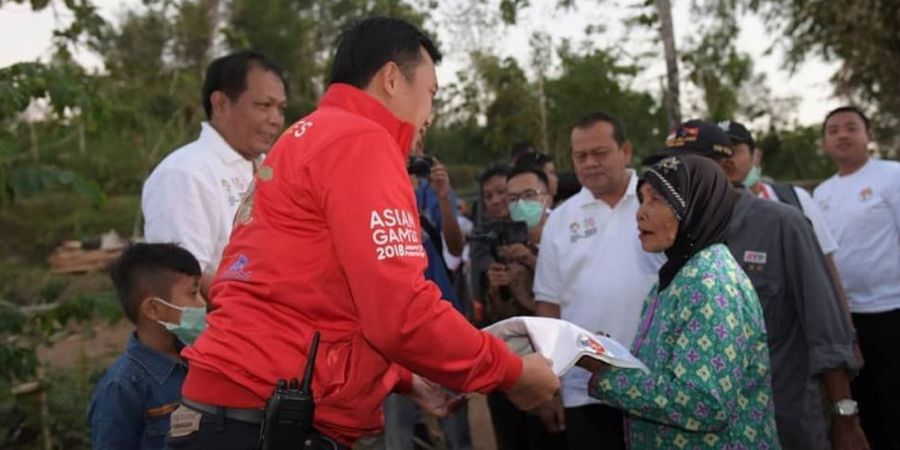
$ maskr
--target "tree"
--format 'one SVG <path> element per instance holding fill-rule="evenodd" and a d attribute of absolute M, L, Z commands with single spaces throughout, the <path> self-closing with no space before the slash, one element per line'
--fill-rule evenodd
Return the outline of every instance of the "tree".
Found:
<path fill-rule="evenodd" d="M 667 85 L 666 96 L 668 124 L 670 129 L 675 129 L 681 122 L 680 97 L 679 76 L 678 72 L 677 55 L 671 11 L 671 4 L 669 0 L 656 0 L 655 2 L 659 17 L 660 34 L 663 46 L 667 72 Z"/>
<path fill-rule="evenodd" d="M 591 112 L 602 110 L 617 116 L 622 122 L 635 149 L 636 157 L 646 156 L 656 152 L 663 144 L 667 131 L 665 111 L 649 93 L 631 90 L 628 86 L 639 70 L 636 66 L 620 63 L 620 58 L 610 51 L 590 50 L 582 54 L 576 53 L 565 43 L 557 50 L 561 65 L 561 74 L 556 78 L 547 81 L 546 86 L 551 147 L 562 157 L 557 158 L 557 163 L 569 163 L 569 136 L 572 125 L 578 117 Z"/>

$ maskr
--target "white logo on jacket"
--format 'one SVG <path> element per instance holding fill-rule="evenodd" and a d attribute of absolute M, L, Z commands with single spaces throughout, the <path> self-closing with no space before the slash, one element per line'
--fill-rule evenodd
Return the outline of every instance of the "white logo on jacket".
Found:
<path fill-rule="evenodd" d="M 376 254 L 378 261 L 397 257 L 425 257 L 424 249 L 421 245 L 415 216 L 408 210 L 387 208 L 380 211 L 376 210 L 371 211 L 369 228 L 372 232 L 372 240 L 376 247 Z"/>

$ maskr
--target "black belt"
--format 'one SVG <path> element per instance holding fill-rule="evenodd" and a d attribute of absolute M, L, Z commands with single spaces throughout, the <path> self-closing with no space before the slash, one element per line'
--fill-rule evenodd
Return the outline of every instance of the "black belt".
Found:
<path fill-rule="evenodd" d="M 186 406 L 199 412 L 214 415 L 224 415 L 225 418 L 242 422 L 258 425 L 262 424 L 265 410 L 253 408 L 228 408 L 211 405 L 182 398 L 181 403 Z M 338 444 L 329 438 L 319 434 L 333 444 L 337 450 L 350 450 L 348 447 Z"/>
<path fill-rule="evenodd" d="M 181 402 L 186 406 L 199 412 L 215 415 L 224 415 L 226 418 L 247 423 L 260 425 L 264 417 L 264 410 L 252 408 L 228 408 L 206 404 L 182 398 Z"/>

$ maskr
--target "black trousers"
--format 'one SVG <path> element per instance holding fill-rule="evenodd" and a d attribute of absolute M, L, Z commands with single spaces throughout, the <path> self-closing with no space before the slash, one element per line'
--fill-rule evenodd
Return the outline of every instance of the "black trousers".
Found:
<path fill-rule="evenodd" d="M 592 404 L 573 408 L 566 408 L 565 412 L 566 424 L 567 450 L 622 450 L 626 449 L 624 431 L 624 417 L 622 411 L 604 405 Z"/>
<path fill-rule="evenodd" d="M 866 314 L 851 314 L 856 329 L 860 348 L 866 363 L 859 375 L 851 384 L 854 397 L 859 403 L 861 424 L 872 450 L 900 450 L 900 309 L 882 313 Z"/>
<path fill-rule="evenodd" d="M 539 417 L 524 412 L 515 407 L 503 393 L 491 393 L 487 397 L 498 450 L 566 450 L 565 433 L 549 433 L 544 426 Z"/>
<path fill-rule="evenodd" d="M 211 449 L 222 450 L 259 450 L 260 425 L 229 419 L 222 414 L 212 414 L 204 412 L 198 412 L 201 416 L 199 429 L 185 436 L 177 437 L 168 436 L 166 442 L 166 448 L 172 450 L 182 449 L 203 450 Z M 337 450 L 350 450 L 347 448 L 339 445 Z M 298 443 L 297 449 L 300 449 L 302 444 Z"/>

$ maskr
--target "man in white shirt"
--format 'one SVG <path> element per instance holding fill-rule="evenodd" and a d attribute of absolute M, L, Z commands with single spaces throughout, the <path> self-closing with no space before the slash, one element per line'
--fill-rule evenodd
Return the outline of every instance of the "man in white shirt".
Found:
<path fill-rule="evenodd" d="M 863 428 L 873 449 L 900 448 L 900 338 L 900 163 L 870 159 L 867 149 L 871 136 L 869 120 L 859 108 L 847 106 L 830 111 L 823 125 L 823 144 L 827 153 L 837 164 L 838 172 L 815 189 L 814 198 L 822 208 L 825 220 L 840 246 L 833 256 L 842 276 L 865 365 L 851 386 L 857 399 Z"/>
<path fill-rule="evenodd" d="M 284 123 L 284 110 L 286 103 L 285 84 L 280 68 L 261 54 L 251 51 L 241 51 L 214 60 L 207 68 L 203 89 L 203 102 L 208 121 L 202 123 L 199 138 L 169 154 L 153 171 L 144 184 L 142 192 L 142 210 L 145 222 L 144 233 L 147 242 L 174 242 L 189 250 L 199 261 L 202 269 L 201 292 L 208 299 L 208 290 L 230 235 L 234 217 L 243 196 L 251 184 L 257 163 L 281 133 Z"/>
<path fill-rule="evenodd" d="M 636 193 L 637 175 L 629 167 L 633 151 L 618 120 L 606 113 L 593 113 L 578 120 L 571 133 L 573 166 L 583 190 L 552 211 L 544 227 L 537 264 L 534 288 L 537 315 L 562 318 L 589 330 L 607 333 L 629 347 L 637 331 L 642 303 L 656 279 L 656 273 L 662 262 L 662 257 L 644 252 L 639 243 L 636 215 L 639 204 Z M 558 400 L 540 412 L 550 432 L 566 430 L 568 450 L 603 448 L 608 449 L 625 448 L 621 413 L 590 398 L 586 390 L 591 373 L 576 367 L 563 377 L 562 405 Z"/>

